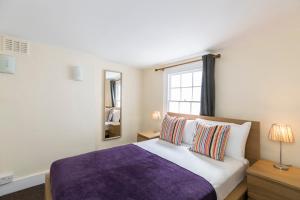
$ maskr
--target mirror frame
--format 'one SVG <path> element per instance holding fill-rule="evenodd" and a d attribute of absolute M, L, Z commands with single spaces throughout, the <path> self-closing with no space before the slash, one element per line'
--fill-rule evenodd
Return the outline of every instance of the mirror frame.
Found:
<path fill-rule="evenodd" d="M 106 70 L 105 68 L 104 73 L 104 78 L 103 83 L 104 81 L 103 90 L 103 99 L 104 97 L 103 106 L 104 110 L 102 110 L 103 112 L 103 141 L 107 141 L 115 139 L 121 138 L 122 134 L 122 101 L 123 95 L 122 97 L 123 88 L 122 83 L 123 85 L 123 77 L 122 72 L 111 70 Z M 120 97 L 121 97 L 120 100 L 120 136 L 111 137 L 109 138 L 105 138 L 105 106 L 105 86 L 106 74 L 107 72 L 111 72 L 120 73 L 120 90 L 121 88 Z"/>

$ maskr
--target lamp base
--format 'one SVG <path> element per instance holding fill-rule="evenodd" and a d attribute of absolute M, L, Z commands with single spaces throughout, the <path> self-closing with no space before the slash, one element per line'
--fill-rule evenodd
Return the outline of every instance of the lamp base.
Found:
<path fill-rule="evenodd" d="M 276 163 L 272 166 L 275 168 L 286 171 L 290 168 L 288 167 L 290 166 L 282 164 L 278 163 Z"/>

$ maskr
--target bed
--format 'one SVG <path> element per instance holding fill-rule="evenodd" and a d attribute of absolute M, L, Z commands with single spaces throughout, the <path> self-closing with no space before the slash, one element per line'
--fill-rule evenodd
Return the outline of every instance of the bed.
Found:
<path fill-rule="evenodd" d="M 245 198 L 247 187 L 244 178 L 247 167 L 259 159 L 260 153 L 259 147 L 260 139 L 260 126 L 259 122 L 252 121 L 252 125 L 249 134 L 246 147 L 245 160 L 236 160 L 226 156 L 224 162 L 220 162 L 192 152 L 188 150 L 188 146 L 183 145 L 179 146 L 157 139 L 136 143 L 102 151 L 92 153 L 77 157 L 73 157 L 56 163 L 58 170 L 50 172 L 52 176 L 46 175 L 46 200 L 67 199 L 76 199 L 82 192 L 72 197 L 72 194 L 66 195 L 71 186 L 67 184 L 74 184 L 75 181 L 81 180 L 80 175 L 80 170 L 85 169 L 89 172 L 88 166 L 74 164 L 80 159 L 92 164 L 95 160 L 96 165 L 90 168 L 90 177 L 93 178 L 98 174 L 97 181 L 103 180 L 103 184 L 98 182 L 104 191 L 110 190 L 113 185 L 118 185 L 124 187 L 125 183 L 130 186 L 124 194 L 119 190 L 120 196 L 102 196 L 101 192 L 97 191 L 100 199 L 183 199 L 189 195 L 193 197 L 185 199 L 197 199 L 210 200 L 215 198 L 229 200 L 237 200 Z M 245 120 L 238 120 L 232 119 L 168 113 L 170 116 L 180 116 L 189 119 L 201 118 L 214 121 L 227 122 L 239 124 L 246 122 Z M 113 161 L 115 157 L 117 165 L 124 166 L 117 170 L 123 173 L 119 174 L 114 172 L 108 176 L 104 176 L 101 170 L 111 173 L 111 168 L 116 166 Z M 77 190 L 88 190 L 83 187 L 88 187 L 88 182 L 82 184 L 77 186 Z M 72 174 L 70 168 L 77 168 L 73 165 L 77 166 L 78 171 Z M 90 184 L 90 193 L 95 191 L 94 184 Z M 198 194 L 197 190 L 189 189 L 194 187 L 201 190 L 203 194 Z M 176 185 L 183 181 L 186 187 Z M 62 198 L 52 198 L 52 194 L 59 197 L 66 196 Z M 125 161 L 120 161 L 120 154 Z M 126 197 L 129 191 L 132 196 Z M 171 187 L 166 184 L 172 184 L 177 183 Z M 65 176 L 67 178 L 52 178 Z M 101 166 L 100 172 L 97 167 Z M 154 191 L 149 190 L 156 187 Z M 139 176 L 140 172 L 144 176 Z M 184 198 L 179 195 L 185 195 Z M 94 199 L 89 197 L 85 199 Z M 54 181 L 51 179 L 59 179 Z M 109 179 L 117 179 L 112 181 Z M 167 196 L 163 197 L 164 193 Z"/>
<path fill-rule="evenodd" d="M 105 112 L 104 116 L 105 120 L 104 125 L 104 130 L 105 132 L 104 137 L 105 139 L 109 139 L 113 138 L 120 137 L 121 132 L 120 113 L 120 108 L 116 107 L 105 107 Z"/>
<path fill-rule="evenodd" d="M 105 138 L 108 138 L 120 136 L 121 127 L 121 123 L 119 122 L 105 122 L 104 127 L 105 134 Z"/>

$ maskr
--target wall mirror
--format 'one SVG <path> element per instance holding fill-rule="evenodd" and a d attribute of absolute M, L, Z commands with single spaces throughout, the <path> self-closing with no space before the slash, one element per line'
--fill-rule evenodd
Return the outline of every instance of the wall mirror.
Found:
<path fill-rule="evenodd" d="M 104 136 L 104 140 L 116 139 L 121 137 L 121 125 L 122 119 L 121 121 L 122 93 L 122 73 L 118 72 L 105 70 L 104 73 Z"/>

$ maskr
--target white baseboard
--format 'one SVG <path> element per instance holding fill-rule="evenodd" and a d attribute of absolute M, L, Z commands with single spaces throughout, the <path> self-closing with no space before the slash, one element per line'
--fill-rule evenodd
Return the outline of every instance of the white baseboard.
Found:
<path fill-rule="evenodd" d="M 49 172 L 47 171 L 42 171 L 44 172 L 40 172 L 26 176 L 17 178 L 13 180 L 13 182 L 3 185 L 0 186 L 0 197 L 4 195 L 19 191 L 24 189 L 32 187 L 37 185 L 42 184 L 45 182 L 45 174 Z"/>

